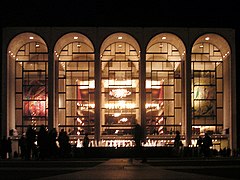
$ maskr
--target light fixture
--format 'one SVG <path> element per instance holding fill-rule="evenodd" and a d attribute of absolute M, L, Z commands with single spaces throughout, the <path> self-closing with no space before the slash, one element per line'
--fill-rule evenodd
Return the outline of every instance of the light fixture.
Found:
<path fill-rule="evenodd" d="M 206 41 L 210 40 L 210 37 L 206 37 L 205 39 Z"/>
<path fill-rule="evenodd" d="M 122 118 L 121 117 L 120 122 L 127 122 L 128 120 L 128 118 Z"/>
<path fill-rule="evenodd" d="M 126 89 L 114 89 L 110 91 L 109 94 L 109 95 L 114 97 L 117 98 L 122 98 L 127 96 L 131 94 L 131 92 Z"/>

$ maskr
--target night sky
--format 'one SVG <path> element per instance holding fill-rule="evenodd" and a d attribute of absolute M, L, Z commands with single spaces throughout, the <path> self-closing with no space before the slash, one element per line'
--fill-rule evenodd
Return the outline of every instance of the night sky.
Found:
<path fill-rule="evenodd" d="M 147 27 L 152 26 L 159 27 L 225 27 L 238 28 L 240 27 L 239 10 L 236 0 L 232 2 L 229 0 L 225 2 L 210 0 L 193 0 L 189 1 L 183 0 L 164 0 L 166 1 L 156 0 L 139 1 L 123 0 L 100 1 L 94 0 L 76 0 L 58 1 L 48 0 L 50 1 L 36 0 L 29 1 L 23 0 L 13 1 L 5 0 L 0 7 L 1 19 L 1 26 L 91 26 L 95 27 L 102 26 L 128 26 Z"/>

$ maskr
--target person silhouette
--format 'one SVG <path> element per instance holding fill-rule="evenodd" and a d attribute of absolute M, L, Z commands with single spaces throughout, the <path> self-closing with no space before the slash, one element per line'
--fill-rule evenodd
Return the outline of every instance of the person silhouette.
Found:
<path fill-rule="evenodd" d="M 35 145 L 36 147 L 35 143 L 36 139 L 36 131 L 33 129 L 32 125 L 29 125 L 26 132 L 26 160 L 29 160 L 30 159 L 33 154 L 34 156 L 34 150 L 36 149 Z"/>
<path fill-rule="evenodd" d="M 183 145 L 181 139 L 180 133 L 177 129 L 176 134 L 176 135 L 174 139 L 174 150 L 177 155 L 180 155 L 181 149 L 181 148 Z"/>
<path fill-rule="evenodd" d="M 203 139 L 200 135 L 197 141 L 198 152 L 198 156 L 202 156 L 203 150 Z"/>
<path fill-rule="evenodd" d="M 209 157 L 210 155 L 210 148 L 213 144 L 212 145 L 212 140 L 210 136 L 209 137 L 208 133 L 205 133 L 205 135 L 203 139 L 203 152 L 205 157 Z"/>
<path fill-rule="evenodd" d="M 83 141 L 83 146 L 84 148 L 88 148 L 89 144 L 89 140 L 88 133 L 85 133 L 85 135 Z"/>
<path fill-rule="evenodd" d="M 39 157 L 42 161 L 43 160 L 47 157 L 49 152 L 48 151 L 49 145 L 49 141 L 48 134 L 44 125 L 41 125 L 40 128 L 39 133 L 38 131 L 37 141 L 39 148 Z"/>
<path fill-rule="evenodd" d="M 143 136 L 142 133 L 142 127 L 138 124 L 136 124 L 133 130 L 134 139 L 135 143 L 135 147 L 138 149 L 142 148 L 141 147 L 142 137 Z"/>

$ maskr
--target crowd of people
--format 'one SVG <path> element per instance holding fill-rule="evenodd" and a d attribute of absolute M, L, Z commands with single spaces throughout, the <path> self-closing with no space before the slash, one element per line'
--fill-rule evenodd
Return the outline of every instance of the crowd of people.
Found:
<path fill-rule="evenodd" d="M 66 131 L 63 129 L 58 133 L 56 129 L 54 128 L 49 131 L 47 131 L 46 127 L 42 124 L 37 132 L 35 128 L 30 125 L 29 125 L 26 131 L 19 139 L 18 144 L 20 152 L 15 156 L 18 156 L 23 159 L 28 160 L 32 159 L 39 160 L 43 160 L 47 158 L 55 158 L 59 157 L 61 158 L 70 157 L 71 155 L 71 146 L 70 142 L 69 137 Z M 10 159 L 12 154 L 12 142 L 10 137 L 7 139 L 5 135 L 1 140 L 0 143 L 0 158 L 3 159 Z M 13 152 L 16 153 L 18 152 Z"/>
<path fill-rule="evenodd" d="M 49 131 L 47 131 L 44 125 L 40 126 L 38 133 L 30 124 L 27 129 L 26 134 L 23 134 L 19 140 L 19 145 L 21 154 L 21 158 L 26 160 L 33 159 L 39 159 L 43 160 L 46 158 L 66 157 L 70 157 L 71 147 L 69 140 L 69 137 L 66 131 L 63 128 L 58 134 L 55 128 L 54 128 Z"/>
<path fill-rule="evenodd" d="M 43 160 L 46 158 L 66 157 L 70 157 L 71 149 L 71 145 L 69 141 L 69 137 L 66 131 L 63 129 L 58 133 L 56 129 L 54 128 L 48 131 L 44 125 L 40 126 L 39 130 L 37 132 L 30 124 L 25 132 L 20 138 L 18 143 L 20 150 L 19 156 L 23 159 L 27 160 L 34 159 L 39 159 Z M 198 152 L 198 156 L 211 157 L 211 151 L 210 147 L 213 146 L 212 139 L 206 132 L 204 137 L 200 136 L 197 142 Z M 141 126 L 137 123 L 133 130 L 133 135 L 135 143 L 136 151 L 136 156 L 142 156 L 142 150 L 141 145 L 144 140 L 144 133 Z M 4 136 L 0 142 L 0 158 L 5 159 L 12 158 L 12 145 L 11 138 Z M 174 147 L 173 149 L 176 154 L 179 155 L 182 153 L 183 145 L 181 138 L 180 132 L 176 130 L 176 135 L 174 139 Z M 87 132 L 84 137 L 83 142 L 84 153 L 86 153 L 87 149 L 89 146 L 89 138 Z M 223 150 L 222 149 L 221 154 L 228 156 L 230 155 L 230 148 Z"/>

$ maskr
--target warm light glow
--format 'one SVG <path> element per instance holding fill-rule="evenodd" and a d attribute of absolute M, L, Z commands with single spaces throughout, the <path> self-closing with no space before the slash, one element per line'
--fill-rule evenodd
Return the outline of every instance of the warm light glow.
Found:
<path fill-rule="evenodd" d="M 120 122 L 127 122 L 128 120 L 128 118 L 122 118 L 121 117 Z"/>
<path fill-rule="evenodd" d="M 114 117 L 118 117 L 121 116 L 121 113 L 114 113 L 113 115 Z"/>
<path fill-rule="evenodd" d="M 210 37 L 206 37 L 205 39 L 206 41 L 210 40 Z"/>
<path fill-rule="evenodd" d="M 119 102 L 115 104 L 113 103 L 109 104 L 105 104 L 105 108 L 108 109 L 134 109 L 136 106 L 136 104 L 131 103 L 127 103 L 124 101 L 117 101 Z"/>
<path fill-rule="evenodd" d="M 121 98 L 125 97 L 132 94 L 131 93 L 131 92 L 126 89 L 114 89 L 110 91 L 109 94 L 109 95 L 114 97 L 117 98 Z"/>

